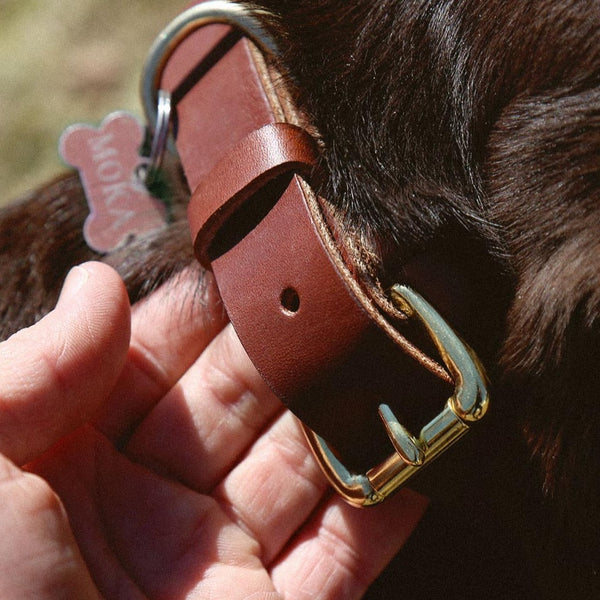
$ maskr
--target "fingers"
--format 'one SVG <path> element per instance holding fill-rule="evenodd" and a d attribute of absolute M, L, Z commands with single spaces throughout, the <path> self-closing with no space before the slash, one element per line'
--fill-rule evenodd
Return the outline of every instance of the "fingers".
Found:
<path fill-rule="evenodd" d="M 285 412 L 256 443 L 244 458 L 214 491 L 213 495 L 223 507 L 232 520 L 249 533 L 261 545 L 261 556 L 264 563 L 269 564 L 308 517 L 322 498 L 328 487 L 326 480 L 307 446 L 297 420 L 291 413 Z"/>
<path fill-rule="evenodd" d="M 137 461 L 198 491 L 212 494 L 232 521 L 250 534 L 259 544 L 261 558 L 265 564 L 270 564 L 323 498 L 328 486 L 309 449 L 296 419 L 286 411 L 265 430 L 274 416 L 280 412 L 280 404 L 267 388 L 247 357 L 232 327 L 228 325 L 212 342 L 191 369 L 153 410 L 136 431 L 125 452 Z M 381 569 L 391 556 L 383 543 L 373 555 L 379 557 L 376 568 Z M 389 536 L 395 551 L 404 537 Z M 235 464 L 250 446 L 243 459 Z M 356 511 L 364 515 L 372 511 Z"/>
<path fill-rule="evenodd" d="M 311 600 L 315 598 L 343 598 L 348 600 L 361 598 L 367 588 L 404 544 L 418 523 L 427 507 L 427 499 L 411 490 L 403 490 L 379 506 L 363 509 L 348 506 L 340 497 L 334 497 L 321 508 L 303 530 L 301 534 L 271 568 L 271 573 L 275 587 L 285 597 L 292 597 L 296 600 Z"/>
<path fill-rule="evenodd" d="M 116 452 L 111 443 L 90 427 L 77 432 L 35 465 L 35 470 L 48 479 L 63 499 L 84 556 L 103 596 L 107 598 L 221 598 L 245 600 L 254 593 L 263 591 L 275 596 L 269 577 L 258 557 L 256 543 L 229 520 L 212 498 L 198 494 L 177 483 L 159 476 Z M 256 594 L 257 599 L 268 596 Z"/>
<path fill-rule="evenodd" d="M 427 505 L 427 498 L 408 490 L 398 494 L 381 505 L 367 509 L 358 509 L 347 504 L 338 496 L 328 492 L 328 484 L 306 444 L 297 419 L 286 411 L 261 437 L 244 458 L 225 478 L 212 494 L 232 521 L 259 543 L 263 564 L 272 566 L 274 586 L 283 597 L 304 598 L 360 598 L 366 589 L 403 545 L 424 513 Z M 311 514 L 325 498 L 325 502 L 315 515 Z"/>
<path fill-rule="evenodd" d="M 212 496 L 229 519 L 258 544 L 254 552 L 266 566 L 272 564 L 277 590 L 285 597 L 359 598 L 404 543 L 423 514 L 427 503 L 425 498 L 408 491 L 397 495 L 379 507 L 362 510 L 348 506 L 336 497 L 331 497 L 312 519 L 311 514 L 327 495 L 328 485 L 310 453 L 296 419 L 288 412 L 284 412 L 260 437 L 243 458 L 213 491 Z M 182 463 L 192 464 L 201 481 L 203 468 L 214 474 L 211 465 L 201 453 L 181 454 Z M 178 444 L 166 436 L 157 441 L 155 450 Z M 161 454 L 162 466 L 169 471 L 172 455 L 170 449 Z M 169 419 L 166 404 L 164 413 L 157 411 L 155 429 L 162 418 Z M 214 444 L 222 431 L 219 427 L 211 435 Z M 142 446 L 134 436 L 132 443 L 141 452 Z M 227 436 L 224 446 L 236 443 Z M 210 423 L 211 410 L 206 413 L 206 419 Z M 218 452 L 213 460 L 220 460 Z M 301 531 L 301 538 L 294 537 Z"/>
<path fill-rule="evenodd" d="M 77 547 L 61 503 L 45 481 L 34 475 L 24 473 L 4 457 L 0 455 L 0 528 L 2 532 L 0 539 L 0 598 L 31 598 L 52 600 L 60 597 L 95 599 L 100 598 Z"/>
<path fill-rule="evenodd" d="M 69 273 L 56 308 L 34 326 L 19 332 L 0 345 L 0 452 L 19 464 L 23 464 L 42 452 L 66 433 L 91 418 L 112 388 L 124 362 L 129 340 L 130 310 L 125 288 L 114 270 L 99 263 L 88 263 L 74 269 Z"/>
<path fill-rule="evenodd" d="M 193 366 L 148 416 L 135 432 L 127 448 L 127 453 L 138 461 L 184 483 L 196 491 L 209 492 L 218 483 L 266 425 L 281 408 L 281 404 L 268 388 L 248 358 L 231 325 L 227 325 L 215 338 Z"/>
<path fill-rule="evenodd" d="M 96 424 L 102 432 L 119 445 L 123 444 L 135 427 L 152 408 L 174 385 L 227 322 L 211 273 L 202 273 L 197 266 L 192 266 L 164 284 L 161 288 L 133 307 L 131 344 L 125 366 L 115 388 Z"/>

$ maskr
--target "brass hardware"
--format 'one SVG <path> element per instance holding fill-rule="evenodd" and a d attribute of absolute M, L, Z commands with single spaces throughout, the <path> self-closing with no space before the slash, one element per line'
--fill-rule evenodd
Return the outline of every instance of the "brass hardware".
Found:
<path fill-rule="evenodd" d="M 460 438 L 469 430 L 469 425 L 484 417 L 489 404 L 485 373 L 482 366 L 472 352 L 458 337 L 429 303 L 407 286 L 395 285 L 391 291 L 391 298 L 395 305 L 409 316 L 419 318 L 436 346 L 455 383 L 454 393 L 447 401 L 443 410 L 421 430 L 419 437 L 415 437 L 400 424 L 389 407 L 385 405 L 379 406 L 379 413 L 396 452 L 383 462 L 363 474 L 351 473 L 334 454 L 324 440 L 304 425 L 305 435 L 321 467 L 332 485 L 349 503 L 359 506 L 369 506 L 379 503 L 407 482 L 419 469 L 428 464 Z"/>

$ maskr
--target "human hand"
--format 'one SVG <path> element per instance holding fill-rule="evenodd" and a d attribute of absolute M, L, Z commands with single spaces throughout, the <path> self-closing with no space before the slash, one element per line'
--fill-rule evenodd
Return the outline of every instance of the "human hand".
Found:
<path fill-rule="evenodd" d="M 402 492 L 379 507 L 366 510 L 352 508 L 332 494 L 308 450 L 294 416 L 282 409 L 253 367 L 220 310 L 209 275 L 202 291 L 191 269 L 133 308 L 131 322 L 126 292 L 116 273 L 104 265 L 90 262 L 70 273 L 56 309 L 40 322 L 0 345 L 0 590 L 1 599 L 114 598 L 190 598 L 243 599 L 358 598 L 407 538 L 425 509 L 426 500 L 414 493 Z"/>

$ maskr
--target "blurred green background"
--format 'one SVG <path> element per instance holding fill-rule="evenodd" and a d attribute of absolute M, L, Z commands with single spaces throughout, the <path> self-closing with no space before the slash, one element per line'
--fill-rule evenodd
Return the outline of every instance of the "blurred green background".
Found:
<path fill-rule="evenodd" d="M 64 170 L 57 152 L 58 138 L 65 127 L 74 122 L 99 123 L 106 114 L 115 110 L 128 110 L 142 116 L 138 92 L 141 71 L 147 51 L 159 31 L 175 16 L 189 5 L 189 1 L 145 0 L 0 0 L 0 168 L 0 205 L 16 198 Z"/>

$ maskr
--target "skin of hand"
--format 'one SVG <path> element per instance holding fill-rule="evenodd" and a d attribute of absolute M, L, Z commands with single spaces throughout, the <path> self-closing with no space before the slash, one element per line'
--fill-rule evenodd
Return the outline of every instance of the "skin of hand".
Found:
<path fill-rule="evenodd" d="M 99 263 L 87 263 L 70 271 L 55 310 L 38 322 L 0 345 L 0 538 L 0 597 L 4 599 L 160 599 L 216 598 L 260 600 L 358 598 L 410 535 L 426 508 L 426 498 L 405 490 L 375 509 L 354 509 L 331 493 L 305 443 L 296 419 L 282 408 L 253 367 L 221 309 L 210 274 L 199 287 L 197 271 L 190 269 L 130 309 L 125 288 L 114 270 Z"/>

